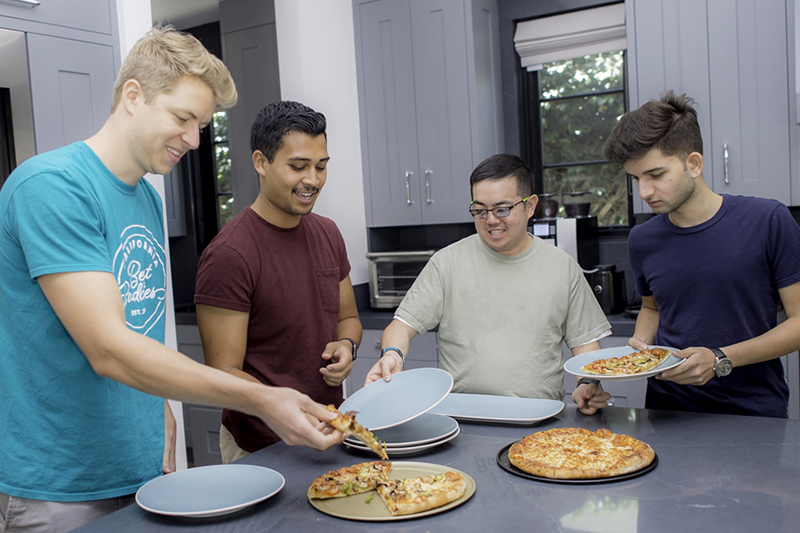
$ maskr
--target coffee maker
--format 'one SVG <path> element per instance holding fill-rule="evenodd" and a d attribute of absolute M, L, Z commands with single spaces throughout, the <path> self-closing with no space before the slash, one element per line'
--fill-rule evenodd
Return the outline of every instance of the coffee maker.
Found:
<path fill-rule="evenodd" d="M 539 199 L 533 217 L 529 222 L 529 230 L 534 235 L 562 249 L 575 259 L 584 270 L 591 269 L 599 262 L 598 227 L 597 217 L 589 215 L 590 209 L 589 192 L 576 192 L 574 193 L 544 193 L 537 195 Z M 559 196 L 562 200 L 565 217 L 559 217 Z"/>
<path fill-rule="evenodd" d="M 597 217 L 589 216 L 588 217 L 570 218 L 531 219 L 529 226 L 530 233 L 562 249 L 575 259 L 584 270 L 592 269 L 599 261 L 598 230 L 598 222 Z"/>

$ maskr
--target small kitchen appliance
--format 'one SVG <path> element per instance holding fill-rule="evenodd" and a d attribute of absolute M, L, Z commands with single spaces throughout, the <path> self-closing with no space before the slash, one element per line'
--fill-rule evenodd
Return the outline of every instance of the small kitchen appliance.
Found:
<path fill-rule="evenodd" d="M 574 258 L 585 270 L 594 268 L 599 262 L 598 229 L 598 221 L 596 216 L 575 218 L 558 218 L 542 220 L 533 218 L 529 223 L 529 231 L 541 239 L 562 249 Z"/>
<path fill-rule="evenodd" d="M 375 252 L 367 253 L 370 296 L 370 306 L 374 308 L 394 308 L 398 306 L 409 289 L 434 253 L 434 249 L 424 251 L 390 252 Z"/>
<path fill-rule="evenodd" d="M 616 270 L 616 265 L 610 264 L 604 265 L 597 265 L 592 269 L 584 271 L 585 276 L 601 307 L 606 315 L 610 315 L 620 313 L 626 308 L 626 296 L 624 272 Z"/>

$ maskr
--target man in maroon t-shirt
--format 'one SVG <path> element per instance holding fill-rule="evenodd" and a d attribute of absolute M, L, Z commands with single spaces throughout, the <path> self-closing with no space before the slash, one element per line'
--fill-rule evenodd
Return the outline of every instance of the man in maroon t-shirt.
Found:
<path fill-rule="evenodd" d="M 325 182 L 328 159 L 325 116 L 297 102 L 276 102 L 265 107 L 256 118 L 251 131 L 251 146 L 260 189 L 257 199 L 223 228 L 202 254 L 198 270 L 195 301 L 206 363 L 237 376 L 274 386 L 290 387 L 306 394 L 319 403 L 339 405 L 343 401 L 342 383 L 349 373 L 362 332 L 349 275 L 350 267 L 344 241 L 334 221 L 310 212 Z M 228 409 L 222 415 L 220 447 L 225 464 L 281 440 L 259 419 Z"/>

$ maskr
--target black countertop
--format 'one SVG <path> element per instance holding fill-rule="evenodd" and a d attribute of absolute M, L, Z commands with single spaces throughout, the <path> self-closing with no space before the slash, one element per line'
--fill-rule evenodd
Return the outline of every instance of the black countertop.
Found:
<path fill-rule="evenodd" d="M 464 471 L 476 481 L 476 493 L 462 505 L 439 514 L 395 522 L 361 522 L 332 517 L 311 507 L 305 493 L 312 480 L 327 471 L 372 458 L 339 446 L 321 453 L 306 447 L 290 447 L 280 443 L 242 459 L 241 463 L 265 466 L 282 473 L 287 483 L 276 496 L 237 513 L 215 518 L 176 518 L 149 513 L 134 505 L 80 528 L 78 532 L 166 532 L 183 530 L 225 532 L 287 531 L 352 532 L 397 531 L 418 532 L 447 531 L 482 532 L 489 531 L 696 532 L 739 531 L 797 532 L 800 513 L 800 420 L 672 412 L 614 407 L 586 417 L 569 405 L 560 415 L 531 426 L 504 426 L 461 423 L 462 433 L 452 441 L 421 454 L 395 458 L 444 465 Z M 497 454 L 508 444 L 528 434 L 553 427 L 605 428 L 642 439 L 653 447 L 659 460 L 655 469 L 639 477 L 621 481 L 593 484 L 569 484 L 535 481 L 511 474 L 497 466 Z"/>

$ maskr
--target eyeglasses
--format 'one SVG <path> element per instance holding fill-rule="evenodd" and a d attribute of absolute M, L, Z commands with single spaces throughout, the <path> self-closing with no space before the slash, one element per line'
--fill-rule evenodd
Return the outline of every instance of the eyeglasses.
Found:
<path fill-rule="evenodd" d="M 475 201 L 471 202 L 469 210 L 471 215 L 476 219 L 487 219 L 490 211 L 498 218 L 505 218 L 509 216 L 511 212 L 511 209 L 518 205 L 527 201 L 532 195 L 529 196 L 510 206 L 500 206 L 489 209 L 477 209 L 473 207 Z"/>

